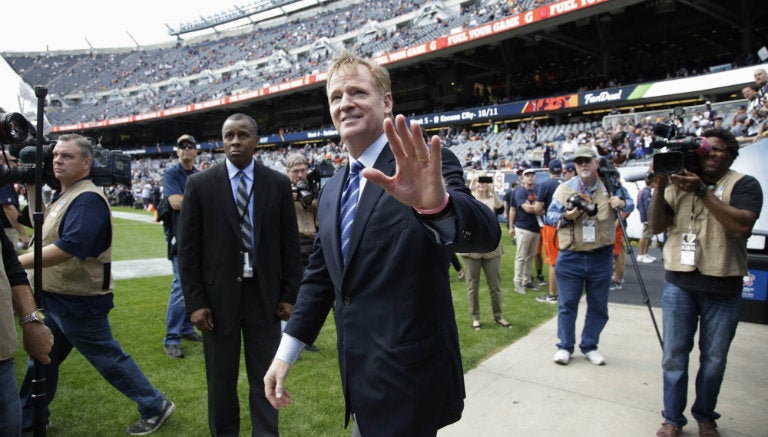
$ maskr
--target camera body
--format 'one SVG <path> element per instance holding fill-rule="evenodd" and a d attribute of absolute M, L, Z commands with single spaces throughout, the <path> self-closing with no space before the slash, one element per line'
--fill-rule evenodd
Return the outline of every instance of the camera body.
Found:
<path fill-rule="evenodd" d="M 299 180 L 294 184 L 294 188 L 293 192 L 294 196 L 294 200 L 300 202 L 304 208 L 309 208 L 314 200 L 317 194 L 313 188 L 307 181 Z"/>
<path fill-rule="evenodd" d="M 93 148 L 93 161 L 89 175 L 96 186 L 112 186 L 118 184 L 122 184 L 126 186 L 132 186 L 130 157 L 120 152 L 108 150 L 96 144 Z M 56 190 L 61 186 L 53 173 L 53 144 L 43 145 L 42 154 L 43 170 L 45 183 Z M 22 166 L 34 166 L 36 161 L 36 147 L 28 146 L 21 149 L 18 153 L 18 157 Z"/>
<path fill-rule="evenodd" d="M 576 208 L 584 212 L 591 217 L 597 215 L 597 205 L 584 199 L 579 193 L 574 193 L 566 200 L 566 210 L 570 210 Z"/>
<path fill-rule="evenodd" d="M 658 123 L 654 128 L 653 134 L 657 139 L 652 142 L 652 147 L 656 149 L 666 148 L 666 152 L 653 154 L 653 172 L 661 175 L 683 174 L 685 170 L 700 175 L 702 171 L 701 158 L 709 153 L 711 147 L 706 138 L 683 134 L 679 136 L 676 126 L 671 124 Z"/>
<path fill-rule="evenodd" d="M 299 201 L 304 208 L 309 208 L 312 204 L 319 194 L 326 181 L 333 176 L 335 172 L 333 165 L 329 162 L 325 161 L 321 161 L 316 164 L 312 171 L 308 173 L 306 181 L 302 180 L 298 180 L 294 185 L 294 200 Z"/>

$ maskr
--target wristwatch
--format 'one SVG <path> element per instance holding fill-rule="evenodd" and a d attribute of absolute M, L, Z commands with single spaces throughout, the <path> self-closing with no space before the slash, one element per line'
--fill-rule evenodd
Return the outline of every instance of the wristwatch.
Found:
<path fill-rule="evenodd" d="M 22 317 L 19 321 L 20 325 L 24 325 L 33 322 L 44 323 L 45 315 L 42 309 L 39 309 L 26 316 Z"/>
<path fill-rule="evenodd" d="M 710 191 L 714 190 L 715 186 L 713 185 L 703 185 L 698 189 L 694 192 L 695 196 L 699 198 L 703 198 L 706 194 L 709 190 Z"/>

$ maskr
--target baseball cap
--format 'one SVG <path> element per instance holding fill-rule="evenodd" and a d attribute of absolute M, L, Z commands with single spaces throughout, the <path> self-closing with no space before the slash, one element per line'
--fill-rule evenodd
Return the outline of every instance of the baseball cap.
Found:
<path fill-rule="evenodd" d="M 550 172 L 559 173 L 561 172 L 563 167 L 561 162 L 556 159 L 554 159 L 549 162 L 549 164 L 548 168 Z"/>
<path fill-rule="evenodd" d="M 575 165 L 572 163 L 567 163 L 564 167 L 563 173 L 564 172 L 575 172 L 576 170 Z"/>
<path fill-rule="evenodd" d="M 181 145 L 184 142 L 186 142 L 197 145 L 197 142 L 194 137 L 188 134 L 185 134 L 180 136 L 177 140 L 177 145 Z"/>
<path fill-rule="evenodd" d="M 522 171 L 522 175 L 525 175 L 531 173 L 535 173 L 535 170 L 532 168 L 527 168 Z"/>
<path fill-rule="evenodd" d="M 577 149 L 574 155 L 574 159 L 579 158 L 597 158 L 597 154 L 593 148 L 589 146 L 584 146 L 586 147 L 581 147 Z"/>

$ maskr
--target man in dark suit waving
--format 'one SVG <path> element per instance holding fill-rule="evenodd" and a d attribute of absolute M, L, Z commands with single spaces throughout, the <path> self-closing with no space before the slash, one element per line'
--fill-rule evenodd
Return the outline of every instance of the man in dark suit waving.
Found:
<path fill-rule="evenodd" d="M 417 124 L 408 125 L 401 114 L 393 123 L 391 85 L 388 72 L 377 64 L 343 52 L 328 72 L 327 90 L 332 120 L 350 154 L 350 165 L 327 182 L 319 198 L 318 213 L 319 228 L 293 313 L 286 327 L 279 350 L 265 378 L 265 394 L 275 408 L 289 405 L 290 396 L 284 387 L 285 378 L 303 346 L 313 343 L 332 307 L 334 311 L 338 338 L 338 355 L 346 407 L 346 421 L 352 412 L 356 420 L 352 436 L 435 436 L 438 429 L 460 419 L 465 395 L 460 353 L 448 273 L 451 252 L 488 252 L 497 247 L 501 232 L 493 212 L 472 197 L 464 181 L 462 168 L 454 154 L 442 149 L 437 136 L 427 145 Z"/>
<path fill-rule="evenodd" d="M 178 262 L 186 309 L 193 323 L 202 331 L 207 376 L 209 425 L 212 436 L 237 436 L 240 429 L 237 390 L 241 344 L 244 343 L 245 360 L 250 390 L 249 399 L 253 436 L 278 436 L 278 415 L 261 394 L 263 387 L 262 378 L 280 341 L 280 319 L 286 320 L 291 313 L 302 271 L 298 240 L 298 231 L 290 182 L 286 176 L 253 161 L 253 153 L 258 143 L 257 123 L 250 116 L 235 113 L 224 121 L 222 132 L 226 162 L 190 176 L 187 181 L 179 225 Z"/>

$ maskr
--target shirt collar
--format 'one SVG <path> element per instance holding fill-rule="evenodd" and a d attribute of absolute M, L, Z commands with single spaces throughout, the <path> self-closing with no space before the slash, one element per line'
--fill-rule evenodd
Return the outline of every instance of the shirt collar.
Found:
<path fill-rule="evenodd" d="M 383 132 L 371 145 L 367 147 L 363 153 L 356 159 L 350 156 L 349 161 L 350 168 L 354 162 L 358 161 L 367 168 L 373 168 L 379 155 L 386 145 L 387 143 L 386 135 Z"/>
<path fill-rule="evenodd" d="M 228 176 L 230 180 L 234 178 L 240 170 L 232 163 L 227 159 L 225 161 L 228 173 Z M 248 179 L 252 178 L 254 166 L 254 162 L 252 159 L 249 166 L 242 170 Z"/>

